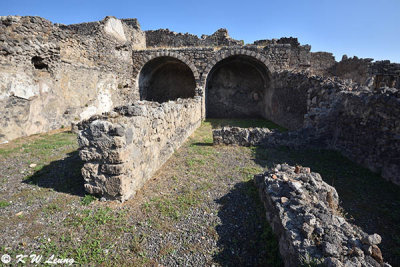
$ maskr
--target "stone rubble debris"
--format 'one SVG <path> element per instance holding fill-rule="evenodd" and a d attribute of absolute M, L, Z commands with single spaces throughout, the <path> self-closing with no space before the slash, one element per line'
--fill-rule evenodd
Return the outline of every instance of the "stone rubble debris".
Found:
<path fill-rule="evenodd" d="M 339 208 L 339 198 L 335 188 L 324 182 L 320 174 L 310 171 L 310 168 L 299 166 L 290 166 L 286 164 L 280 164 L 265 173 L 253 176 L 266 210 L 266 217 L 274 232 L 279 240 L 279 248 L 286 267 L 300 266 L 314 262 L 328 266 L 391 266 L 387 263 L 384 263 L 381 251 L 378 246 L 381 242 L 381 237 L 376 233 L 369 235 L 355 225 L 348 222 Z"/>

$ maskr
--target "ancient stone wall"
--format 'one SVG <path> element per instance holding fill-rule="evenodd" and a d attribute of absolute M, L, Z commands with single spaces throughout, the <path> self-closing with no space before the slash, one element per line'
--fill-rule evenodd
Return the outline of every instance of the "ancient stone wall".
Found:
<path fill-rule="evenodd" d="M 219 110 L 234 110 L 234 107 L 245 106 L 236 104 L 234 97 L 224 92 L 229 89 L 234 95 L 240 95 L 240 99 L 249 102 L 247 109 L 249 113 L 243 109 L 233 114 L 238 117 L 253 116 L 262 116 L 280 123 L 289 128 L 295 128 L 301 125 L 303 114 L 297 115 L 305 110 L 305 102 L 306 91 L 300 92 L 293 83 L 291 87 L 281 88 L 275 91 L 274 85 L 279 83 L 280 76 L 278 72 L 285 70 L 306 70 L 309 65 L 309 57 L 305 54 L 310 48 L 303 46 L 292 48 L 290 44 L 270 44 L 265 47 L 260 47 L 252 45 L 242 47 L 234 46 L 217 48 L 209 47 L 199 48 L 195 47 L 191 48 L 147 49 L 133 52 L 133 75 L 136 79 L 135 86 L 135 91 L 142 92 L 144 76 L 142 70 L 150 73 L 147 66 L 152 64 L 158 58 L 170 58 L 177 59 L 188 66 L 192 70 L 196 83 L 196 95 L 203 96 L 203 117 L 206 117 L 206 99 L 210 96 L 207 91 L 211 77 L 220 66 L 230 67 L 233 76 L 240 76 L 247 69 L 253 67 L 253 74 L 262 73 L 262 85 L 257 89 L 261 92 L 255 92 L 256 88 L 245 90 L 246 85 L 250 86 L 254 79 L 247 77 L 242 77 L 243 84 L 237 83 L 240 87 L 236 88 L 233 81 L 226 80 L 226 87 L 222 83 L 223 95 L 217 98 L 223 102 L 224 106 L 216 105 L 210 107 Z M 226 63 L 236 63 L 239 59 L 245 68 L 240 70 L 240 66 L 230 66 Z M 277 109 L 272 109 L 271 100 L 277 105 L 279 101 L 285 102 Z M 256 112 L 250 113 L 255 105 L 260 105 Z M 288 111 L 287 106 L 291 100 L 292 110 Z M 264 105 L 268 105 L 268 112 L 266 116 Z M 226 117 L 230 113 L 224 113 Z"/>
<path fill-rule="evenodd" d="M 387 88 L 377 89 L 373 91 L 367 90 L 357 90 L 339 83 L 328 82 L 323 90 L 315 88 L 310 90 L 308 112 L 305 119 L 305 127 L 311 127 L 321 135 L 330 140 L 328 145 L 329 147 L 340 151 L 350 159 L 366 167 L 373 171 L 382 173 L 383 177 L 399 185 L 400 182 L 400 90 L 393 88 L 391 89 Z"/>
<path fill-rule="evenodd" d="M 86 23 L 66 26 L 52 23 L 39 17 L 27 17 L 9 16 L 0 18 L 0 143 L 18 137 L 47 131 L 68 125 L 73 121 L 84 119 L 92 115 L 111 110 L 113 106 L 123 104 L 139 97 L 132 89 L 132 49 L 145 48 L 144 34 L 135 20 L 127 20 L 121 21 L 109 16 L 101 22 Z"/>
<path fill-rule="evenodd" d="M 392 63 L 389 60 L 373 62 L 373 58 L 359 58 L 355 56 L 350 58 L 348 58 L 345 54 L 340 62 L 336 62 L 332 54 L 324 52 L 318 52 L 314 53 L 311 53 L 311 59 L 310 74 L 328 77 L 338 77 L 344 80 L 348 79 L 362 86 L 366 86 L 375 89 L 383 87 L 400 88 L 400 64 Z"/>
<path fill-rule="evenodd" d="M 383 266 L 383 259 L 381 251 L 378 246 L 382 240 L 378 234 L 368 235 L 355 225 L 348 222 L 341 213 L 339 207 L 339 198 L 335 188 L 324 182 L 318 173 L 311 172 L 309 168 L 298 166 L 290 166 L 286 164 L 278 164 L 268 172 L 254 176 L 254 182 L 258 188 L 261 199 L 264 204 L 266 212 L 266 217 L 274 232 L 278 236 L 280 253 L 286 267 L 318 265 L 325 266 Z"/>
<path fill-rule="evenodd" d="M 275 147 L 286 146 L 294 149 L 315 148 L 320 148 L 325 146 L 326 140 L 322 138 L 313 131 L 309 129 L 303 129 L 296 131 L 292 131 L 282 132 L 275 129 L 271 130 L 267 128 L 250 128 L 228 127 L 223 127 L 220 129 L 213 129 L 213 145 L 229 145 L 252 146 Z"/>
<path fill-rule="evenodd" d="M 77 127 L 79 131 L 78 141 L 80 146 L 80 157 L 85 162 L 82 172 L 85 182 L 85 188 L 87 192 L 101 196 L 107 199 L 117 199 L 123 201 L 133 196 L 143 185 L 201 123 L 201 98 L 197 97 L 191 99 L 179 99 L 161 104 L 153 102 L 143 101 L 136 102 L 131 105 L 118 107 L 108 114 L 94 116 L 87 120 L 79 123 Z"/>
<path fill-rule="evenodd" d="M 150 30 L 145 32 L 146 36 L 146 44 L 148 48 L 167 47 L 198 47 L 225 46 L 240 45 L 244 45 L 243 41 L 233 40 L 229 35 L 227 29 L 220 29 L 211 35 L 202 35 L 201 38 L 195 35 L 187 33 L 184 34 L 171 31 L 168 29 L 161 29 L 157 30 Z"/>
<path fill-rule="evenodd" d="M 311 62 L 310 73 L 314 75 L 323 75 L 328 74 L 327 70 L 331 69 L 337 62 L 336 62 L 335 58 L 332 53 L 324 52 L 312 52 L 311 55 Z"/>
<path fill-rule="evenodd" d="M 368 85 L 369 80 L 370 76 L 370 72 L 371 62 L 374 60 L 369 58 L 365 59 L 361 59 L 356 57 L 348 58 L 345 55 L 340 62 L 338 62 L 331 67 L 326 70 L 332 75 L 339 77 L 342 79 L 350 79 L 355 82 L 361 85 Z"/>
<path fill-rule="evenodd" d="M 396 63 L 392 63 L 388 60 L 383 60 L 385 61 L 377 61 L 373 63 L 370 67 L 370 72 L 374 78 L 374 88 L 388 87 L 400 89 L 400 64 Z"/>
<path fill-rule="evenodd" d="M 310 87 L 317 86 L 313 81 L 308 78 L 306 74 L 287 71 L 281 71 L 283 72 L 273 73 L 271 78 L 271 82 L 268 89 L 266 90 L 264 98 L 264 113 L 266 118 L 288 129 L 293 130 L 302 128 L 304 121 L 304 116 L 307 112 L 307 93 Z"/>
<path fill-rule="evenodd" d="M 165 30 L 142 32 L 136 19 L 117 19 L 109 16 L 102 21 L 69 25 L 54 24 L 42 18 L 10 16 L 0 18 L 0 143 L 22 136 L 52 130 L 109 110 L 116 106 L 142 99 L 161 101 L 196 95 L 202 97 L 202 117 L 206 116 L 208 109 L 210 116 L 255 117 L 264 117 L 292 130 L 301 128 L 311 100 L 307 94 L 308 89 L 324 91 L 324 86 L 318 80 L 309 78 L 311 74 L 346 79 L 348 84 L 356 83 L 371 89 L 384 86 L 400 88 L 400 65 L 385 61 L 373 62 L 369 59 L 346 58 L 336 63 L 332 54 L 323 52 L 311 53 L 309 45 L 300 45 L 296 37 L 257 41 L 251 45 L 244 45 L 239 41 L 230 38 L 226 30 L 222 28 L 212 35 L 199 37 L 188 34 L 180 34 Z M 158 63 L 171 62 L 158 74 Z M 168 83 L 166 93 L 162 96 L 164 81 Z M 183 83 L 188 89 L 175 87 Z M 175 63 L 180 66 L 169 69 Z M 214 101 L 206 101 L 214 97 Z"/>
<path fill-rule="evenodd" d="M 381 173 L 382 177 L 400 185 L 400 90 L 393 88 L 372 89 L 352 83 L 344 82 L 338 79 L 326 78 L 289 73 L 295 78 L 289 79 L 299 84 L 305 83 L 304 89 L 308 88 L 306 100 L 306 112 L 303 113 L 304 121 L 301 128 L 288 133 L 279 133 L 275 131 L 263 131 L 256 129 L 250 130 L 242 130 L 226 129 L 214 131 L 214 135 L 220 141 L 213 141 L 220 144 L 259 145 L 282 145 L 296 148 L 310 146 L 337 150 L 350 159 L 377 173 Z"/>

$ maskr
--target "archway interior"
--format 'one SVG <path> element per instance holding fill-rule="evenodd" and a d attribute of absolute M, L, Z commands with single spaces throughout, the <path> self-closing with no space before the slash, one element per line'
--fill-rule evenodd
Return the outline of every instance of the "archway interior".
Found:
<path fill-rule="evenodd" d="M 211 70 L 207 78 L 206 91 L 206 117 L 211 118 L 258 118 L 263 117 L 264 112 L 263 101 L 264 95 L 270 80 L 268 70 L 264 64 L 253 57 L 241 55 L 235 55 L 222 60 L 215 65 Z"/>
<path fill-rule="evenodd" d="M 139 87 L 141 100 L 155 101 L 160 103 L 179 98 L 191 98 L 195 96 L 195 91 L 196 85 L 194 76 L 192 70 L 183 62 L 175 58 L 174 57 L 163 57 L 159 57 L 151 60 L 144 65 L 139 75 Z"/>

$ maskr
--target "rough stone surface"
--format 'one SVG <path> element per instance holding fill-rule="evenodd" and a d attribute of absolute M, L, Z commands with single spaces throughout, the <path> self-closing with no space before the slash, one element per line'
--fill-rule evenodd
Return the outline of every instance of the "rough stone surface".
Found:
<path fill-rule="evenodd" d="M 39 17 L 30 17 L 9 16 L 0 18 L 0 143 L 18 137 L 52 130 L 106 111 L 110 111 L 115 105 L 121 105 L 138 98 L 132 90 L 133 79 L 131 75 L 132 69 L 132 50 L 145 47 L 144 33 L 136 22 L 120 20 L 112 17 L 108 17 L 99 22 L 77 24 L 68 26 L 52 23 Z"/>
<path fill-rule="evenodd" d="M 201 38 L 195 35 L 187 33 L 184 34 L 171 31 L 168 29 L 161 29 L 157 30 L 152 30 L 146 31 L 146 43 L 147 47 L 154 47 L 189 47 L 196 46 L 194 47 L 207 46 L 222 46 L 239 45 L 243 45 L 243 41 L 233 40 L 229 35 L 227 29 L 220 29 L 211 35 L 202 35 Z"/>
<path fill-rule="evenodd" d="M 284 98 L 272 98 L 271 105 L 275 111 L 269 114 L 276 121 L 290 129 L 296 129 L 288 126 L 292 126 L 298 123 L 297 130 L 286 133 L 258 129 L 250 131 L 245 129 L 227 129 L 220 131 L 215 131 L 214 136 L 219 139 L 214 143 L 248 145 L 282 145 L 294 147 L 309 146 L 337 150 L 350 159 L 377 173 L 381 173 L 382 177 L 400 185 L 400 91 L 395 88 L 386 88 L 374 89 L 373 85 L 369 87 L 335 78 L 325 78 L 318 76 L 310 76 L 298 73 L 281 72 L 278 87 L 293 86 L 302 94 L 307 96 L 298 97 L 299 101 L 279 100 Z M 304 105 L 306 110 L 290 115 L 290 111 L 285 114 L 289 115 L 285 119 L 282 103 L 287 103 L 287 108 L 297 107 L 298 112 Z M 281 112 L 277 111 L 279 106 L 282 107 Z M 302 114 L 303 120 L 299 119 Z"/>
<path fill-rule="evenodd" d="M 79 155 L 85 163 L 82 169 L 82 174 L 85 180 L 85 190 L 90 193 L 98 195 L 107 199 L 117 199 L 123 201 L 133 196 L 154 173 L 172 154 L 201 123 L 201 99 L 197 97 L 193 99 L 179 99 L 175 102 L 171 101 L 161 104 L 144 101 L 137 102 L 132 105 L 118 107 L 112 112 L 94 116 L 87 120 L 80 122 L 76 127 L 78 131 L 78 142 L 80 146 Z"/>
<path fill-rule="evenodd" d="M 313 263 L 319 263 L 325 266 L 382 266 L 383 259 L 378 245 L 381 241 L 381 237 L 377 234 L 369 235 L 356 226 L 348 222 L 340 212 L 338 195 L 335 189 L 323 181 L 318 173 L 310 172 L 310 169 L 299 166 L 290 166 L 286 164 L 276 165 L 272 170 L 254 177 L 254 181 L 259 190 L 260 195 L 266 209 L 266 217 L 279 241 L 279 247 L 285 266 L 301 266 Z"/>
<path fill-rule="evenodd" d="M 221 129 L 217 129 L 213 130 L 213 145 L 229 145 L 252 146 L 264 146 L 268 147 L 287 146 L 296 149 L 296 148 L 313 147 L 319 147 L 324 146 L 324 140 L 315 135 L 314 132 L 307 129 L 293 132 L 281 132 L 277 130 L 271 130 L 267 128 L 250 128 L 228 127 L 224 127 Z"/>
<path fill-rule="evenodd" d="M 206 117 L 206 109 L 210 111 L 209 116 L 254 117 L 264 117 L 292 130 L 301 128 L 304 123 L 304 116 L 307 112 L 307 93 L 309 88 L 320 89 L 316 83 L 308 78 L 311 73 L 329 77 L 338 77 L 374 89 L 384 86 L 400 88 L 400 65 L 386 61 L 371 62 L 371 59 L 345 58 L 337 63 L 331 54 L 326 52 L 310 53 L 310 45 L 300 45 L 296 37 L 257 41 L 250 45 L 231 38 L 226 29 L 220 29 L 210 36 L 204 35 L 200 38 L 194 35 L 175 33 L 168 30 L 141 31 L 137 19 L 120 19 L 108 17 L 101 21 L 69 25 L 54 24 L 39 17 L 0 16 L 0 142 L 5 142 L 14 138 L 55 129 L 106 111 L 110 111 L 113 107 L 127 104 L 140 99 L 148 99 L 148 85 L 158 85 L 165 81 L 172 81 L 172 76 L 159 70 L 166 58 L 182 65 L 174 74 L 173 81 L 178 84 L 190 84 L 190 93 L 181 95 L 170 91 L 169 96 L 149 96 L 156 101 L 165 101 L 196 95 L 202 97 L 202 117 Z M 261 73 L 255 82 L 251 73 Z M 253 70 L 247 75 L 242 75 L 246 69 Z M 240 77 L 237 82 L 226 77 Z M 395 167 L 387 167 L 387 172 L 391 172 Z M 214 98 L 222 101 L 207 101 Z"/>
<path fill-rule="evenodd" d="M 69 25 L 54 24 L 39 17 L 6 16 L 0 19 L 0 143 L 22 136 L 47 131 L 65 126 L 140 99 L 152 100 L 160 102 L 196 96 L 201 97 L 201 117 L 263 117 L 292 130 L 311 128 L 300 133 L 310 132 L 330 148 L 342 151 L 346 156 L 383 175 L 387 179 L 400 184 L 399 127 L 399 94 L 397 89 L 387 89 L 400 87 L 400 65 L 386 61 L 373 62 L 369 59 L 349 58 L 345 57 L 338 63 L 329 52 L 310 53 L 310 45 L 300 45 L 296 37 L 257 41 L 250 46 L 229 37 L 227 30 L 221 29 L 212 35 L 199 38 L 195 35 L 174 33 L 168 30 L 142 32 L 136 19 L 118 19 L 108 16 L 102 21 Z M 172 70 L 172 65 L 180 65 Z"/>
<path fill-rule="evenodd" d="M 323 90 L 319 88 L 310 88 L 308 99 L 308 111 L 305 117 L 304 127 L 312 128 L 316 135 L 324 136 L 328 148 L 337 150 L 352 160 L 366 167 L 375 172 L 381 173 L 383 177 L 399 185 L 400 182 L 400 90 L 393 88 L 383 88 L 372 90 L 366 87 L 356 88 L 339 82 L 329 81 L 322 86 Z"/>

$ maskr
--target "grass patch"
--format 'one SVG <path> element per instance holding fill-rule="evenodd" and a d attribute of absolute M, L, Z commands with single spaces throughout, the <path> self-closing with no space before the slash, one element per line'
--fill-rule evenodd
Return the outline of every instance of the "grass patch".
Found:
<path fill-rule="evenodd" d="M 82 205 L 87 206 L 94 201 L 98 199 L 95 196 L 91 195 L 86 195 L 82 198 L 81 203 Z"/>
<path fill-rule="evenodd" d="M 265 120 L 231 120 L 209 119 L 203 123 L 163 168 L 156 185 L 148 184 L 150 191 L 144 187 L 143 192 L 149 193 L 147 202 L 144 197 L 134 209 L 128 205 L 109 205 L 113 208 L 107 208 L 108 203 L 99 202 L 94 205 L 89 204 L 97 199 L 78 190 L 83 187 L 80 171 L 82 166 L 76 151 L 65 157 L 65 151 L 76 150 L 76 135 L 67 132 L 50 135 L 40 135 L 33 137 L 28 141 L 18 140 L 9 144 L 0 146 L 0 157 L 17 154 L 25 164 L 36 163 L 35 169 L 31 168 L 28 174 L 34 172 L 27 181 L 38 185 L 35 192 L 29 190 L 18 192 L 8 199 L 25 205 L 39 201 L 46 204 L 38 209 L 40 218 L 34 218 L 33 213 L 25 213 L 22 217 L 14 220 L 33 222 L 48 218 L 54 222 L 51 227 L 44 226 L 32 236 L 42 235 L 40 254 L 54 254 L 60 257 L 74 258 L 81 265 L 123 265 L 129 262 L 139 265 L 148 265 L 154 261 L 160 262 L 164 259 L 168 262 L 182 252 L 182 244 L 155 244 L 159 255 L 154 256 L 154 246 L 148 244 L 155 233 L 170 233 L 177 236 L 175 226 L 188 218 L 193 210 L 217 214 L 221 218 L 221 210 L 204 205 L 207 201 L 215 201 L 215 197 L 220 193 L 216 188 L 232 188 L 232 185 L 246 184 L 238 188 L 238 196 L 243 197 L 243 202 L 232 202 L 232 199 L 223 197 L 219 204 L 225 207 L 226 221 L 222 223 L 206 222 L 203 226 L 207 237 L 219 242 L 226 231 L 232 228 L 232 221 L 236 220 L 239 214 L 248 214 L 245 220 L 234 222 L 239 226 L 250 230 L 245 231 L 242 240 L 234 228 L 226 237 L 224 245 L 227 249 L 227 258 L 219 263 L 225 266 L 235 262 L 231 252 L 234 248 L 236 258 L 245 264 L 248 259 L 241 252 L 244 248 L 251 252 L 263 266 L 281 266 L 276 239 L 264 216 L 265 212 L 256 189 L 251 181 L 254 175 L 260 173 L 274 164 L 286 162 L 292 165 L 297 164 L 310 167 L 312 171 L 320 173 L 325 181 L 334 186 L 338 192 L 346 213 L 353 217 L 357 225 L 374 227 L 367 231 L 380 233 L 383 237 L 382 250 L 388 262 L 398 263 L 400 258 L 400 189 L 377 175 L 355 164 L 333 151 L 270 149 L 221 146 L 217 147 L 212 146 L 212 129 L 223 126 L 258 127 L 286 130 Z M 50 203 L 46 202 L 49 196 L 60 192 L 71 194 L 67 197 L 57 198 Z M 199 253 L 204 247 L 196 247 L 199 243 L 186 245 L 190 253 Z M 65 212 L 69 212 L 65 220 L 56 222 L 52 220 Z M 9 206 L 9 201 L 0 201 L 0 209 Z M 194 226 L 187 226 L 191 234 L 199 229 Z M 79 205 L 65 205 L 66 198 Z M 33 247 L 25 247 L 19 253 L 24 254 Z M 371 221 L 371 215 L 379 220 Z M 258 202 L 256 209 L 251 205 Z M 55 231 L 51 228 L 58 224 Z M 221 248 L 218 244 L 215 252 Z"/>
<path fill-rule="evenodd" d="M 29 137 L 25 139 L 21 138 L 13 141 L 7 144 L 0 147 L 0 156 L 9 156 L 16 153 L 29 154 L 36 156 L 43 156 L 48 157 L 54 149 L 55 150 L 62 148 L 64 149 L 67 147 L 76 147 L 77 142 L 75 133 L 70 132 L 67 131 L 54 134 L 42 134 Z"/>
<path fill-rule="evenodd" d="M 148 214 L 154 211 L 156 211 L 164 217 L 168 217 L 177 220 L 179 219 L 187 213 L 191 207 L 193 207 L 200 203 L 202 197 L 201 193 L 202 189 L 207 188 L 207 186 L 201 187 L 197 190 L 186 190 L 177 194 L 173 196 L 172 195 L 159 197 L 154 197 L 142 205 L 142 210 Z"/>
<path fill-rule="evenodd" d="M 54 237 L 41 240 L 41 253 L 44 255 L 56 255 L 60 257 L 64 257 L 73 258 L 77 264 L 84 265 L 96 265 L 105 264 L 107 267 L 116 258 L 108 253 L 113 247 L 113 242 L 108 242 L 127 231 L 133 230 L 127 225 L 126 214 L 124 210 L 115 211 L 107 207 L 105 208 L 102 207 L 94 210 L 83 210 L 69 217 L 64 221 L 64 225 L 68 230 L 62 233 L 54 233 Z"/>
<path fill-rule="evenodd" d="M 62 209 L 58 204 L 54 203 L 47 205 L 43 210 L 44 213 L 53 214 L 62 210 Z"/>
<path fill-rule="evenodd" d="M 0 208 L 4 208 L 11 205 L 11 203 L 7 201 L 0 201 Z"/>

